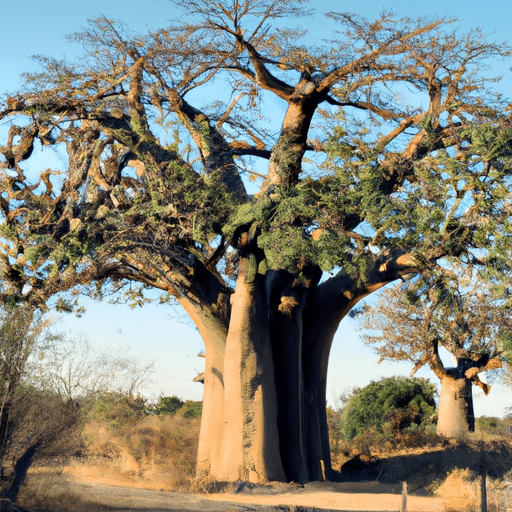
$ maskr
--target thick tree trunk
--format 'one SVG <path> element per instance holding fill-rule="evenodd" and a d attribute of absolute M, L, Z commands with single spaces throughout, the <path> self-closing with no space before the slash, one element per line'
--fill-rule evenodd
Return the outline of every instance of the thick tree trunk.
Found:
<path fill-rule="evenodd" d="M 305 397 L 305 414 L 306 426 L 305 430 L 308 476 L 311 481 L 327 479 L 331 481 L 334 477 L 331 465 L 331 459 L 326 410 L 326 390 L 327 368 L 328 359 L 333 338 L 336 328 L 328 329 L 327 325 L 310 321 L 305 324 L 305 332 L 303 362 Z"/>
<path fill-rule="evenodd" d="M 216 472 L 221 463 L 222 453 L 222 439 L 224 427 L 224 414 L 223 410 L 224 400 L 224 361 L 226 338 L 225 331 L 212 329 L 203 339 L 205 343 L 205 365 L 202 415 L 197 460 L 197 475 L 207 475 Z"/>
<path fill-rule="evenodd" d="M 21 486 L 25 480 L 29 468 L 30 468 L 32 461 L 40 446 L 40 442 L 38 441 L 29 447 L 21 457 L 17 461 L 14 468 L 11 482 L 9 487 L 4 490 L 3 497 L 7 499 L 16 504 Z"/>
<path fill-rule="evenodd" d="M 222 441 L 224 426 L 224 415 L 223 411 L 224 399 L 224 363 L 227 328 L 206 309 L 199 307 L 188 301 L 184 300 L 180 302 L 191 318 L 198 329 L 205 345 L 205 361 L 203 402 L 196 471 L 198 476 L 208 476 L 216 472 L 221 463 L 222 453 Z"/>
<path fill-rule="evenodd" d="M 329 480 L 336 480 L 336 474 L 332 469 L 326 409 L 326 389 L 328 361 L 334 336 L 342 319 L 358 300 L 353 291 L 353 281 L 341 274 L 317 286 L 310 296 L 304 312 L 303 324 L 304 328 L 303 357 L 304 386 L 306 398 L 305 405 L 306 426 L 305 435 L 307 440 L 308 470 L 310 480 L 319 480 L 325 477 Z"/>
<path fill-rule="evenodd" d="M 474 431 L 474 416 L 471 383 L 463 374 L 456 369 L 449 369 L 441 381 L 441 392 L 438 411 L 438 415 L 437 434 L 457 438 L 467 435 L 469 431 Z"/>
<path fill-rule="evenodd" d="M 283 466 L 287 480 L 302 483 L 309 481 L 306 469 L 304 434 L 303 382 L 302 369 L 302 325 L 299 311 L 294 311 L 291 315 L 279 314 L 274 320 L 272 327 L 271 334 L 274 365 L 276 369 L 275 376 L 278 411 L 278 424 L 280 452 Z"/>
<path fill-rule="evenodd" d="M 198 463 L 198 471 L 217 481 L 236 481 L 265 482 L 271 480 L 303 482 L 337 478 L 331 467 L 326 407 L 326 384 L 328 360 L 333 337 L 341 320 L 355 300 L 347 291 L 343 282 L 336 280 L 317 286 L 313 278 L 297 278 L 285 271 L 270 271 L 264 276 L 255 272 L 257 261 L 251 257 L 241 257 L 236 290 L 232 297 L 231 317 L 225 346 L 210 339 L 206 344 L 205 394 Z M 223 421 L 219 423 L 219 414 L 223 414 Z"/>
<path fill-rule="evenodd" d="M 237 284 L 233 298 L 232 312 L 226 344 L 226 353 L 224 361 L 224 423 L 222 451 L 222 458 L 220 466 L 212 469 L 212 478 L 223 481 L 231 481 L 242 480 L 252 482 L 282 481 L 286 480 L 280 457 L 277 421 L 277 402 L 272 355 L 269 332 L 268 311 L 263 276 L 248 276 L 249 260 L 241 259 Z"/>

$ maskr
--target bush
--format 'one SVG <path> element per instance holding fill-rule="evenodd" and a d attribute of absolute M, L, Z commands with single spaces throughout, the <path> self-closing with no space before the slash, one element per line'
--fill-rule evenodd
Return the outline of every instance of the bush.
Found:
<path fill-rule="evenodd" d="M 145 417 L 145 399 L 139 396 L 135 397 L 133 395 L 115 392 L 104 392 L 95 396 L 85 413 L 88 421 L 96 421 L 114 429 L 136 424 L 140 420 Z M 92 399 L 87 399 L 88 402 Z"/>
<path fill-rule="evenodd" d="M 182 408 L 180 410 L 180 414 L 185 418 L 199 418 L 202 413 L 202 401 L 186 401 Z"/>
<path fill-rule="evenodd" d="M 155 414 L 158 415 L 173 415 L 177 413 L 184 418 L 197 418 L 201 416 L 202 410 L 202 401 L 192 401 L 190 400 L 184 401 L 176 396 L 166 397 L 160 396 L 156 405 L 151 406 L 146 408 L 146 414 L 151 415 Z"/>
<path fill-rule="evenodd" d="M 392 429 L 395 433 L 413 425 L 426 424 L 435 413 L 435 407 L 434 396 L 437 388 L 426 379 L 393 377 L 374 382 L 363 388 L 355 388 L 343 412 L 340 421 L 343 439 L 350 439 L 371 429 L 377 432 L 383 432 L 383 423 L 390 423 Z"/>
<path fill-rule="evenodd" d="M 164 415 L 169 414 L 174 414 L 184 406 L 185 402 L 175 395 L 169 397 L 165 396 L 160 396 L 156 405 L 152 407 L 147 408 L 147 413 L 150 414 Z"/>
<path fill-rule="evenodd" d="M 337 454 L 339 450 L 339 444 L 342 439 L 341 424 L 341 417 L 342 413 L 340 410 L 336 410 L 329 406 L 328 406 L 326 410 L 327 416 L 327 420 L 329 431 L 329 438 L 331 442 L 331 451 L 335 454 Z"/>
<path fill-rule="evenodd" d="M 488 434 L 494 435 L 498 435 L 502 433 L 505 429 L 503 422 L 499 419 L 495 417 L 489 417 L 483 416 L 478 419 L 478 426 L 481 432 L 484 432 Z"/>
<path fill-rule="evenodd" d="M 83 459 L 84 471 L 87 475 L 86 467 L 91 467 L 96 478 L 100 481 L 125 486 L 137 485 L 142 488 L 177 490 L 189 486 L 195 476 L 195 470 L 200 421 L 195 418 L 185 418 L 178 414 L 169 414 L 161 415 L 153 414 L 123 428 L 113 429 L 96 421 L 89 421 L 84 428 L 84 435 L 87 441 L 87 458 Z M 81 475 L 81 468 L 76 466 L 77 477 Z"/>

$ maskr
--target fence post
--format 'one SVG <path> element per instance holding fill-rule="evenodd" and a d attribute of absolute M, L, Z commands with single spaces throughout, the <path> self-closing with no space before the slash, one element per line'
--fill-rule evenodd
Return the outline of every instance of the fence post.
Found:
<path fill-rule="evenodd" d="M 481 475 L 481 512 L 487 512 L 487 502 L 486 481 L 486 471 L 483 471 Z"/>
<path fill-rule="evenodd" d="M 407 482 L 403 481 L 405 482 L 402 482 L 402 501 L 401 512 L 407 512 Z"/>

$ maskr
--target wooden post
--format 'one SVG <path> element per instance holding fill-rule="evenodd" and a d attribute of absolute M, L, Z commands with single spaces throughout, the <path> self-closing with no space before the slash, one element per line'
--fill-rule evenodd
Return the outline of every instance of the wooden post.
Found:
<path fill-rule="evenodd" d="M 487 501 L 486 482 L 486 473 L 484 470 L 481 475 L 481 512 L 487 512 Z"/>
<path fill-rule="evenodd" d="M 407 512 L 407 482 L 403 481 L 405 482 L 402 482 L 402 501 L 401 512 Z"/>

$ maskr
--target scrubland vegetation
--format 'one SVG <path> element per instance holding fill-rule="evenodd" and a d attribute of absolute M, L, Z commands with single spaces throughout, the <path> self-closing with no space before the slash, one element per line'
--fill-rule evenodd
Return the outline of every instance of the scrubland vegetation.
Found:
<path fill-rule="evenodd" d="M 481 476 L 485 473 L 489 512 L 505 511 L 512 503 L 512 414 L 502 419 L 494 417 L 481 417 L 476 419 L 475 431 L 459 439 L 445 437 L 436 433 L 436 424 L 428 421 L 422 424 L 412 422 L 397 430 L 391 421 L 383 421 L 352 437 L 343 439 L 342 412 L 328 408 L 331 438 L 332 466 L 339 471 L 341 481 L 378 481 L 384 483 L 396 483 L 407 481 L 410 492 L 427 492 L 443 499 L 446 512 L 481 512 Z"/>
<path fill-rule="evenodd" d="M 157 489 L 178 490 L 189 487 L 194 477 L 199 427 L 201 402 L 186 401 L 172 412 L 161 412 L 161 404 L 167 399 L 177 397 L 161 397 L 156 405 L 145 404 L 143 399 L 127 396 L 111 394 L 99 399 L 87 413 L 83 430 L 83 456 L 76 459 L 70 471 L 78 476 L 83 473 L 85 467 L 95 467 L 105 482 L 119 483 Z"/>
<path fill-rule="evenodd" d="M 118 485 L 159 490 L 189 490 L 193 487 L 202 402 L 182 401 L 174 397 L 160 397 L 155 404 L 143 397 L 111 392 L 107 392 L 87 400 L 81 410 L 81 433 L 76 439 L 71 451 L 68 446 L 66 452 L 55 452 L 41 458 L 32 466 L 17 503 L 32 510 L 73 511 L 81 510 L 95 510 L 90 503 L 82 503 L 63 482 L 70 480 Z M 178 404 L 172 412 L 162 410 L 162 404 Z"/>

